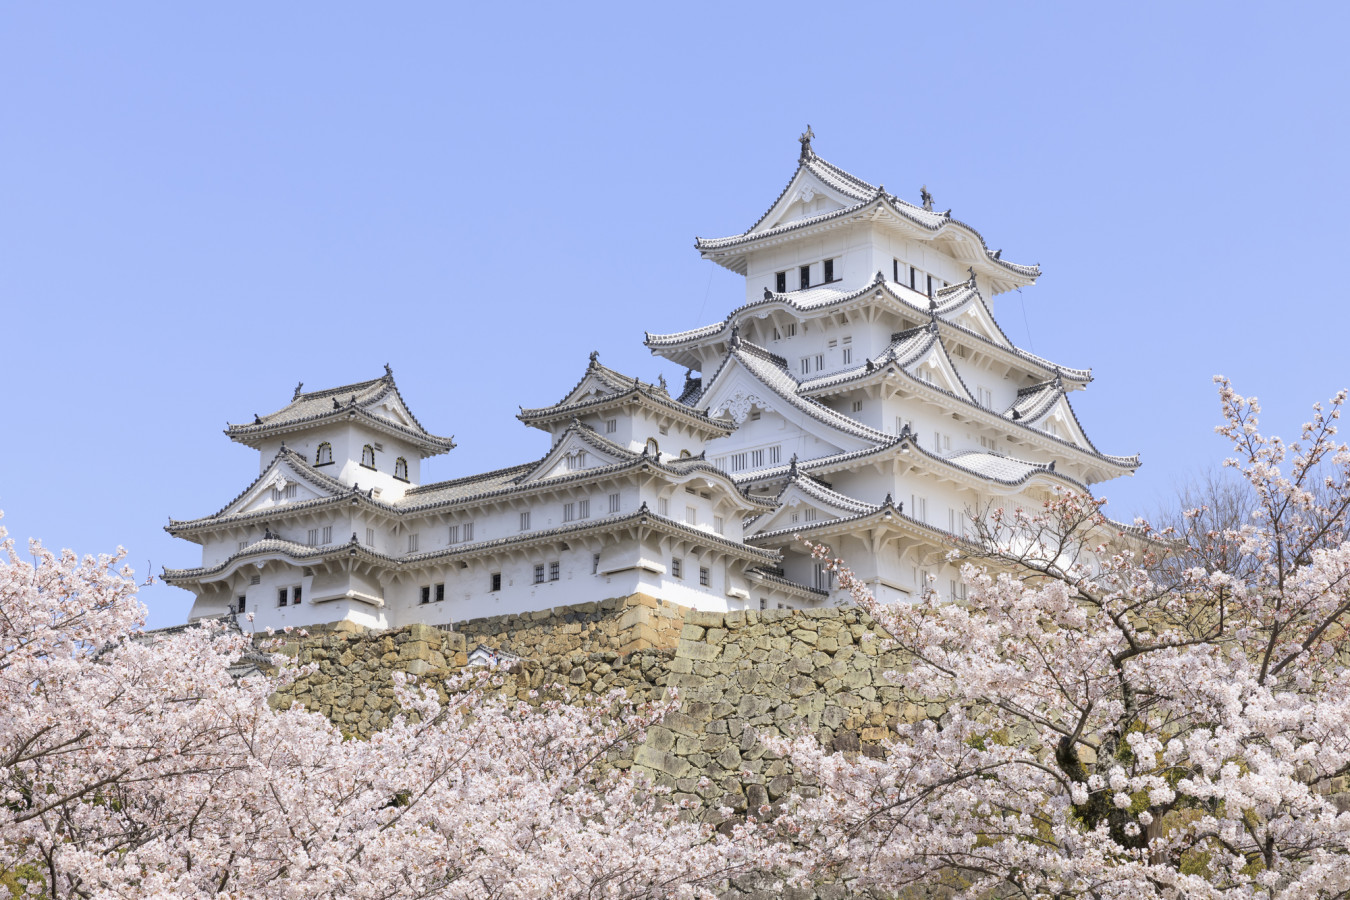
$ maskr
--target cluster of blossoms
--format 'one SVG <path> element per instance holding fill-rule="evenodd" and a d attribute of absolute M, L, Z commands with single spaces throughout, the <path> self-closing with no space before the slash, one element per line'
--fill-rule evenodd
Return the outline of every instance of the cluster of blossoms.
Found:
<path fill-rule="evenodd" d="M 1350 500 L 1350 452 L 1334 438 L 1344 393 L 1315 413 L 1294 446 L 1258 432 L 1256 404 L 1220 382 L 1225 434 L 1237 452 L 1229 463 L 1249 485 L 1254 515 L 1229 527 L 1209 527 L 1205 509 L 1188 510 L 1181 529 L 1124 528 L 1106 519 L 1093 498 L 1061 493 L 1034 514 L 993 512 L 976 524 L 978 549 L 964 550 L 968 602 L 944 605 L 931 595 L 911 606 L 882 606 L 825 546 L 812 549 L 888 633 L 909 664 L 888 676 L 913 696 L 946 708 L 939 720 L 897 725 L 880 758 L 827 753 L 809 736 L 784 745 L 800 771 L 818 780 L 821 796 L 797 801 L 784 822 L 805 846 L 810 867 L 893 889 L 945 882 L 961 897 L 1341 898 L 1350 892 L 1350 817 L 1333 800 L 1350 774 L 1350 548 L 1345 529 Z M 1242 561 L 1240 571 L 1228 571 L 1215 560 Z"/>
<path fill-rule="evenodd" d="M 497 697 L 490 681 L 447 683 L 445 696 L 415 683 L 397 684 L 403 714 L 369 740 L 347 740 L 327 719 L 299 708 L 271 710 L 267 698 L 298 672 L 277 657 L 278 675 L 232 678 L 228 668 L 249 647 L 244 636 L 205 626 L 165 635 L 141 634 L 144 613 L 120 556 L 79 559 L 31 545 L 32 563 L 24 561 L 6 539 L 0 573 L 0 877 L 34 897 L 315 898 L 625 898 L 710 896 L 722 881 L 752 865 L 774 865 L 780 854 L 752 823 L 725 823 L 720 832 L 693 819 L 659 789 L 606 765 L 610 756 L 670 710 L 671 702 L 635 708 L 619 692 L 582 702 L 556 691 L 527 703 Z"/>

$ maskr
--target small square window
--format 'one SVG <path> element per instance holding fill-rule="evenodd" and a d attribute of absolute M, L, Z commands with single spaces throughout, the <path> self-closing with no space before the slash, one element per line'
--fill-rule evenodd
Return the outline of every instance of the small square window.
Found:
<path fill-rule="evenodd" d="M 863 401 L 853 401 L 852 406 L 852 412 L 858 412 L 862 411 L 863 405 Z"/>
<path fill-rule="evenodd" d="M 278 591 L 278 606 L 283 607 L 287 606 L 288 600 L 288 592 L 286 588 L 280 588 Z"/>
<path fill-rule="evenodd" d="M 606 421 L 606 433 L 612 434 L 617 432 L 617 419 L 610 419 Z"/>
<path fill-rule="evenodd" d="M 445 600 L 445 583 L 435 584 L 434 599 L 437 603 Z"/>
<path fill-rule="evenodd" d="M 501 573 L 492 573 L 490 576 L 490 592 L 500 592 L 502 585 L 502 578 Z"/>
<path fill-rule="evenodd" d="M 682 559 L 678 558 L 672 558 L 671 572 L 673 577 L 678 579 L 682 579 Z"/>
<path fill-rule="evenodd" d="M 420 604 L 426 604 L 430 603 L 431 597 L 431 587 L 425 585 L 420 588 Z"/>
<path fill-rule="evenodd" d="M 699 582 L 700 586 L 706 587 L 710 586 L 710 570 L 706 567 L 700 567 L 699 572 Z"/>
<path fill-rule="evenodd" d="M 548 572 L 548 581 L 558 581 L 560 577 L 560 561 L 553 561 L 549 563 Z"/>
<path fill-rule="evenodd" d="M 776 272 L 775 279 L 776 286 L 775 289 L 777 293 L 785 293 L 787 290 L 787 275 L 786 271 Z"/>
<path fill-rule="evenodd" d="M 542 584 L 545 580 L 545 566 L 542 564 L 537 564 L 534 568 L 534 584 Z"/>

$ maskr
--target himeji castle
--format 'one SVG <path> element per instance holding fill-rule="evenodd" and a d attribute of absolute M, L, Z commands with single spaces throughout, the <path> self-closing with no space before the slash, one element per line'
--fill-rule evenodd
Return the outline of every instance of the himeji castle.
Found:
<path fill-rule="evenodd" d="M 745 277 L 745 302 L 718 322 L 685 332 L 645 335 L 650 351 L 688 370 L 680 392 L 606 367 L 593 352 L 578 382 L 554 405 L 521 409 L 520 421 L 549 434 L 547 452 L 519 465 L 455 480 L 423 483 L 422 461 L 454 449 L 453 440 L 427 432 L 404 401 L 390 370 L 372 380 L 307 393 L 299 385 L 286 407 L 226 430 L 231 439 L 259 451 L 259 476 L 214 515 L 170 522 L 168 532 L 202 545 L 200 567 L 165 570 L 165 580 L 195 593 L 190 619 L 252 612 L 255 628 L 351 621 L 376 629 L 536 610 L 640 593 L 679 605 L 714 610 L 815 607 L 844 601 L 799 538 L 826 543 L 885 599 L 903 601 L 931 588 L 957 599 L 963 592 L 948 552 L 969 534 L 970 519 L 991 507 L 1037 507 L 1057 489 L 1078 490 L 1137 469 L 1138 458 L 1103 454 L 1089 440 L 1068 399 L 1091 382 L 1091 371 L 1059 365 L 1014 346 L 993 317 L 992 297 L 1036 282 L 1040 268 L 1006 261 L 971 227 L 934 208 L 926 187 L 913 205 L 817 157 L 808 127 L 789 183 L 759 219 L 741 235 L 695 241 L 702 257 Z"/>

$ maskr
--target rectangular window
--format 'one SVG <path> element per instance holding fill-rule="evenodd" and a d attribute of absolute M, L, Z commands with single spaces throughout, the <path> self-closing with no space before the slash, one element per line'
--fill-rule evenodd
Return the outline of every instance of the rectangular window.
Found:
<path fill-rule="evenodd" d="M 572 522 L 575 518 L 575 502 L 570 502 L 563 505 L 563 522 Z"/>
<path fill-rule="evenodd" d="M 915 495 L 911 495 L 911 514 L 916 520 L 927 522 L 926 512 L 927 506 L 927 501 L 925 497 L 919 497 Z"/>
<path fill-rule="evenodd" d="M 802 290 L 810 286 L 810 265 L 807 265 L 799 267 L 799 286 Z"/>
<path fill-rule="evenodd" d="M 457 524 L 448 526 L 448 543 L 452 545 L 460 542 L 461 525 Z"/>
<path fill-rule="evenodd" d="M 463 523 L 462 538 L 466 542 L 474 540 L 475 525 L 473 521 Z"/>
<path fill-rule="evenodd" d="M 775 327 L 772 330 L 772 338 L 775 342 L 781 340 L 781 335 L 779 329 Z"/>
<path fill-rule="evenodd" d="M 560 561 L 553 561 L 549 563 L 548 576 L 548 581 L 558 581 L 560 577 Z"/>
<path fill-rule="evenodd" d="M 828 283 L 835 281 L 834 270 L 834 259 L 826 259 L 823 264 L 823 282 Z"/>
<path fill-rule="evenodd" d="M 710 570 L 706 567 L 700 567 L 699 574 L 699 582 L 700 586 L 706 587 L 710 586 Z"/>
<path fill-rule="evenodd" d="M 292 594 L 291 599 L 292 605 L 298 605 L 301 603 L 302 593 L 302 586 L 296 586 L 292 588 Z"/>
<path fill-rule="evenodd" d="M 828 349 L 832 350 L 837 348 L 838 344 L 838 340 L 836 339 L 829 340 L 827 345 Z"/>
<path fill-rule="evenodd" d="M 672 558 L 671 572 L 673 577 L 677 579 L 682 579 L 682 559 L 678 558 Z"/>
<path fill-rule="evenodd" d="M 520 531 L 528 531 L 530 528 L 530 522 L 531 514 L 529 510 L 519 513 Z"/>
<path fill-rule="evenodd" d="M 892 281 L 896 283 L 900 283 L 900 276 L 899 272 L 900 264 L 898 259 L 893 259 L 893 274 Z"/>
<path fill-rule="evenodd" d="M 669 516 L 669 503 L 667 498 L 658 498 L 658 514 L 664 516 Z"/>
<path fill-rule="evenodd" d="M 246 595 L 240 595 L 237 597 L 236 610 L 237 612 L 242 613 L 246 611 L 247 599 Z"/>
<path fill-rule="evenodd" d="M 775 278 L 775 289 L 777 293 L 785 293 L 787 290 L 787 275 L 786 271 L 781 271 L 776 273 Z"/>
<path fill-rule="evenodd" d="M 420 598 L 419 603 L 423 605 L 429 604 L 431 600 L 431 587 L 426 585 L 420 587 Z"/>
<path fill-rule="evenodd" d="M 375 544 L 375 533 L 373 528 L 366 528 L 366 546 L 373 548 Z"/>
<path fill-rule="evenodd" d="M 541 584 L 545 582 L 545 566 L 542 564 L 537 564 L 534 568 L 534 575 L 533 584 Z"/>
<path fill-rule="evenodd" d="M 600 562 L 600 554 L 593 554 L 592 563 L 592 575 L 597 575 L 598 573 Z"/>
<path fill-rule="evenodd" d="M 926 291 L 928 296 L 932 297 L 934 292 L 933 281 L 933 277 L 931 274 L 926 276 L 926 283 L 927 287 Z"/>
<path fill-rule="evenodd" d="M 617 419 L 610 419 L 606 421 L 606 433 L 612 434 L 617 432 Z"/>
<path fill-rule="evenodd" d="M 768 448 L 768 461 L 770 465 L 775 465 L 780 463 L 781 459 L 781 447 L 778 445 L 774 445 Z"/>
<path fill-rule="evenodd" d="M 824 367 L 824 354 L 817 354 L 815 357 L 815 366 L 817 371 L 822 371 Z"/>
<path fill-rule="evenodd" d="M 444 583 L 435 584 L 434 599 L 437 603 L 445 600 L 445 587 Z"/>
<path fill-rule="evenodd" d="M 416 533 L 412 533 L 407 536 L 407 552 L 414 553 L 419 550 L 420 534 Z"/>
<path fill-rule="evenodd" d="M 278 606 L 283 607 L 287 606 L 288 600 L 288 591 L 285 587 L 278 590 Z"/>
<path fill-rule="evenodd" d="M 589 498 L 578 500 L 578 518 L 583 519 L 589 518 L 590 513 Z"/>
<path fill-rule="evenodd" d="M 909 266 L 909 286 L 911 290 L 914 290 L 916 285 L 916 279 L 917 271 L 914 266 Z"/>
<path fill-rule="evenodd" d="M 761 468 L 764 464 L 764 449 L 758 449 L 756 450 L 750 451 L 751 463 L 751 468 Z"/>
<path fill-rule="evenodd" d="M 332 525 L 322 527 L 321 540 L 324 545 L 332 543 Z"/>
<path fill-rule="evenodd" d="M 846 346 L 842 349 L 841 358 L 842 364 L 846 365 L 850 365 L 852 360 L 852 347 Z"/>
<path fill-rule="evenodd" d="M 797 324 L 795 323 L 789 323 L 784 326 L 784 335 L 789 338 L 795 336 L 797 331 Z"/>
<path fill-rule="evenodd" d="M 857 412 L 861 412 L 863 407 L 863 401 L 853 401 L 852 406 L 852 411 L 856 413 Z"/>
<path fill-rule="evenodd" d="M 806 375 L 810 373 L 810 357 L 803 357 L 800 362 L 801 368 L 801 374 Z"/>
<path fill-rule="evenodd" d="M 685 524 L 697 526 L 698 522 L 698 512 L 696 508 L 687 506 L 685 512 Z"/>
<path fill-rule="evenodd" d="M 502 578 L 501 573 L 492 573 L 490 576 L 490 592 L 498 592 L 501 590 L 502 582 Z"/>
<path fill-rule="evenodd" d="M 816 509 L 809 507 L 803 508 L 803 520 L 807 522 L 812 522 L 816 520 L 818 511 Z"/>
<path fill-rule="evenodd" d="M 714 516 L 714 529 L 717 534 L 724 534 L 724 521 L 722 516 Z"/>
<path fill-rule="evenodd" d="M 669 434 L 669 427 L 664 425 L 658 427 L 659 434 L 664 436 Z"/>
<path fill-rule="evenodd" d="M 261 580 L 261 576 L 256 574 L 250 577 L 250 585 L 256 586 L 260 584 Z"/>
<path fill-rule="evenodd" d="M 747 465 L 747 452 L 736 453 L 731 455 L 731 471 L 741 471 L 745 469 Z"/>
<path fill-rule="evenodd" d="M 833 583 L 834 573 L 823 563 L 817 563 L 814 567 L 814 587 L 818 590 L 827 591 L 833 589 Z"/>
<path fill-rule="evenodd" d="M 608 501 L 609 513 L 617 513 L 620 509 L 620 494 L 616 493 L 608 494 Z"/>
<path fill-rule="evenodd" d="M 238 551 L 242 551 L 251 543 L 247 540 L 242 540 L 238 542 Z"/>
<path fill-rule="evenodd" d="M 307 540 L 307 544 L 310 546 L 317 546 L 319 537 L 319 528 L 308 529 Z"/>

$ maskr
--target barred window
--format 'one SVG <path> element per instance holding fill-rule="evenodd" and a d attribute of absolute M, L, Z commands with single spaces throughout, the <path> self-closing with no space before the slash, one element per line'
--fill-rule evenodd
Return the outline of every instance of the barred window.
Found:
<path fill-rule="evenodd" d="M 333 463 L 331 443 L 327 442 L 323 442 L 318 445 L 315 465 L 327 465 Z"/>

